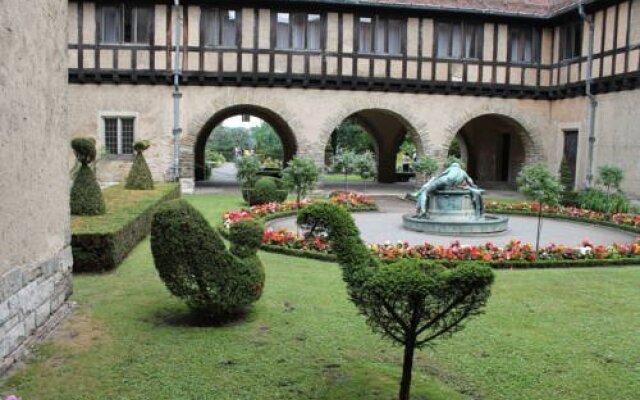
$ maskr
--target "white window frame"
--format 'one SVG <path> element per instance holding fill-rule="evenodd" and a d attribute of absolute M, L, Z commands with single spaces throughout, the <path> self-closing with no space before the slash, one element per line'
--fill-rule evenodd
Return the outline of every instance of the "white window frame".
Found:
<path fill-rule="evenodd" d="M 98 116 L 98 121 L 97 125 L 98 127 L 97 137 L 99 137 L 101 142 L 101 149 L 106 150 L 105 119 L 110 118 L 118 118 L 117 137 L 117 144 L 118 150 L 117 154 L 104 154 L 107 159 L 129 158 L 134 156 L 134 152 L 130 153 L 123 153 L 122 148 L 123 144 L 122 139 L 122 119 L 133 119 L 133 134 L 132 145 L 137 139 L 139 113 L 135 112 L 128 112 L 106 111 L 104 112 L 100 112 Z"/>

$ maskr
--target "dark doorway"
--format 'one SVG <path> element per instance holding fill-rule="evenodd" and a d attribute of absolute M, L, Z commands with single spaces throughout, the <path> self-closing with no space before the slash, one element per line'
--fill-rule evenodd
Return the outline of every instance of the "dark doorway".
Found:
<path fill-rule="evenodd" d="M 509 176 L 511 160 L 510 156 L 511 152 L 511 135 L 507 133 L 502 135 L 502 140 L 501 147 L 502 145 L 501 166 L 500 175 L 501 181 L 506 182 L 509 180 Z"/>
<path fill-rule="evenodd" d="M 564 132 L 564 142 L 563 157 L 566 161 L 568 165 L 570 171 L 571 181 L 572 188 L 575 187 L 576 173 L 577 160 L 578 144 L 578 130 L 569 130 Z"/>

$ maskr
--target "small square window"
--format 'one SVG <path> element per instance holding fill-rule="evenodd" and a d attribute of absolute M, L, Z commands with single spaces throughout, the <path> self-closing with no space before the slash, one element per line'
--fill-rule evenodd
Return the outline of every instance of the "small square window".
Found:
<path fill-rule="evenodd" d="M 103 133 L 105 150 L 108 155 L 119 155 L 134 154 L 133 145 L 135 138 L 135 119 L 132 117 L 103 117 Z"/>

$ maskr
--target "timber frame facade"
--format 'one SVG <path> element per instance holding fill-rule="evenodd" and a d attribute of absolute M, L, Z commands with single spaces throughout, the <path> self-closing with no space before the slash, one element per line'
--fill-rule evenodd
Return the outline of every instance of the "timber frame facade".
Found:
<path fill-rule="evenodd" d="M 545 15 L 499 12 L 485 12 L 377 3 L 282 1 L 222 0 L 218 1 L 186 0 L 181 7 L 183 60 L 181 85 L 318 88 L 323 89 L 448 94 L 553 100 L 584 95 L 589 34 L 587 22 L 581 19 L 576 5 Z M 101 11 L 106 7 L 120 6 L 124 1 L 79 1 L 69 2 L 69 79 L 72 84 L 99 83 L 168 85 L 172 83 L 172 57 L 175 47 L 172 43 L 172 2 L 139 0 L 125 3 L 149 7 L 151 20 L 148 43 L 102 43 Z M 602 0 L 587 2 L 585 9 L 594 22 L 593 89 L 596 94 L 637 88 L 640 84 L 640 42 L 632 31 L 640 29 L 639 0 Z M 311 13 L 319 16 L 320 26 L 319 48 L 311 50 L 300 48 L 278 48 L 276 39 L 279 13 Z M 401 21 L 399 53 L 360 51 L 361 20 L 369 19 L 374 23 L 381 17 Z M 234 11 L 235 46 L 206 46 L 202 12 L 212 7 Z M 445 57 L 439 54 L 439 24 L 445 22 L 461 23 L 461 56 Z M 480 25 L 479 34 L 473 38 L 479 46 L 474 56 L 466 58 L 464 48 L 468 43 L 464 23 Z M 533 32 L 526 41 L 515 38 L 524 30 Z M 524 58 L 516 54 L 534 53 Z M 388 43 L 389 29 L 384 40 Z"/>

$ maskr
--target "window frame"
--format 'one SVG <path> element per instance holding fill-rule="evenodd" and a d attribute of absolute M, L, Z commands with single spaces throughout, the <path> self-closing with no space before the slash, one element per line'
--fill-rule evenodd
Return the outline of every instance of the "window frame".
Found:
<path fill-rule="evenodd" d="M 484 45 L 484 22 L 471 22 L 466 20 L 440 19 L 434 20 L 434 45 L 433 47 L 434 59 L 439 60 L 475 60 L 480 61 L 483 59 Z M 443 56 L 439 56 L 439 39 L 440 31 L 439 26 L 442 25 L 449 25 L 448 46 L 448 54 Z M 461 51 L 461 57 L 452 56 L 453 46 L 453 29 L 455 25 L 460 25 Z M 467 57 L 466 34 L 466 26 L 474 26 L 472 41 L 476 46 L 475 51 L 476 55 Z"/>
<path fill-rule="evenodd" d="M 241 47 L 240 44 L 242 34 L 241 29 L 242 8 L 220 7 L 203 7 L 201 9 L 200 24 L 201 30 L 201 36 L 200 41 L 203 47 L 215 49 L 237 49 Z M 206 28 L 204 21 L 208 12 L 211 12 L 218 9 L 218 30 L 219 28 L 218 37 L 218 44 L 210 44 L 206 43 Z M 224 40 L 223 39 L 224 24 L 223 13 L 227 13 L 231 11 L 235 12 L 235 40 L 233 45 L 223 44 Z"/>
<path fill-rule="evenodd" d="M 541 63 L 542 43 L 542 30 L 539 26 L 529 25 L 516 24 L 512 25 L 509 25 L 508 44 L 508 52 L 509 54 L 508 59 L 510 64 L 525 65 L 536 65 Z M 531 33 L 531 61 L 523 60 L 524 56 L 524 47 L 523 43 L 527 43 L 522 39 L 526 37 L 527 33 Z M 519 45 L 519 56 L 517 60 L 513 60 L 512 43 L 516 37 L 516 33 L 521 42 Z"/>
<path fill-rule="evenodd" d="M 559 62 L 570 62 L 582 57 L 582 46 L 584 39 L 584 28 L 582 20 L 574 20 L 561 25 L 559 31 Z M 566 46 L 571 41 L 571 47 Z M 567 34 L 570 34 L 568 42 L 567 38 Z M 577 48 L 572 47 L 577 45 Z"/>
<path fill-rule="evenodd" d="M 101 146 L 103 150 L 104 158 L 108 160 L 125 160 L 132 159 L 135 155 L 135 151 L 133 151 L 133 145 L 137 139 L 139 114 L 135 112 L 100 112 L 98 116 L 98 128 L 97 137 L 99 137 L 101 141 Z M 107 153 L 106 132 L 106 119 L 117 119 L 117 153 Z M 133 129 L 131 145 L 132 153 L 123 153 L 123 142 L 122 135 L 123 131 L 122 126 L 122 120 L 133 120 Z"/>
<path fill-rule="evenodd" d="M 111 46 L 152 46 L 154 42 L 155 28 L 155 7 L 151 4 L 144 3 L 139 5 L 131 5 L 126 2 L 114 2 L 97 5 L 96 14 L 96 41 L 98 45 Z M 138 31 L 138 17 L 135 18 L 135 24 L 132 22 L 131 32 L 132 38 L 135 37 L 136 39 L 125 43 L 125 16 L 127 7 L 130 7 L 132 12 L 135 11 L 137 15 L 138 9 L 146 9 L 149 13 L 149 25 L 147 29 L 148 40 L 144 42 L 137 41 Z M 119 23 L 117 34 L 118 38 L 116 42 L 108 42 L 104 41 L 105 33 L 105 18 L 104 9 L 114 8 L 117 9 Z"/>
<path fill-rule="evenodd" d="M 272 39 L 271 48 L 274 50 L 319 53 L 324 52 L 326 45 L 326 14 L 322 12 L 288 11 L 273 11 L 272 28 Z M 304 17 L 303 31 L 304 39 L 304 46 L 301 48 L 294 47 L 293 26 L 293 21 L 294 15 L 303 15 Z M 309 34 L 310 16 L 318 16 L 320 23 L 320 32 L 318 48 L 309 48 L 310 36 Z M 288 45 L 285 47 L 278 46 L 278 19 L 281 14 L 285 14 L 288 16 L 287 29 L 287 39 Z"/>
<path fill-rule="evenodd" d="M 407 22 L 407 18 L 393 15 L 387 16 L 381 16 L 377 14 L 363 14 L 357 16 L 356 25 L 354 31 L 357 32 L 357 42 L 354 50 L 357 54 L 368 55 L 375 55 L 399 57 L 406 55 L 406 44 Z M 389 31 L 390 21 L 398 21 L 400 24 L 399 49 L 398 53 L 389 51 L 390 43 L 390 38 Z M 371 41 L 369 45 L 371 51 L 362 51 L 363 40 L 360 34 L 360 27 L 363 19 L 371 19 Z M 377 51 L 378 24 L 383 24 L 384 46 L 384 51 Z"/>

